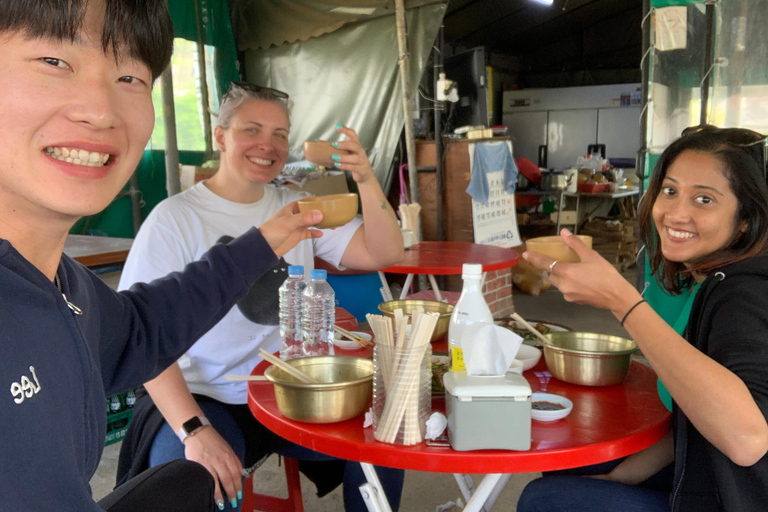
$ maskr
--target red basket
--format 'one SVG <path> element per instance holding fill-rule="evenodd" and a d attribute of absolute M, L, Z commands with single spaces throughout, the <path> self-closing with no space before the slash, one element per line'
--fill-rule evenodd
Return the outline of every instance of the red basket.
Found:
<path fill-rule="evenodd" d="M 610 191 L 610 184 L 606 183 L 578 183 L 578 192 L 585 193 L 605 193 Z"/>

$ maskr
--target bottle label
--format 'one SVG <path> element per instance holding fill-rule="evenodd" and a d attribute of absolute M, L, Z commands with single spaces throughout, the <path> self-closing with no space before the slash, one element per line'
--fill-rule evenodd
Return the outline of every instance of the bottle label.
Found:
<path fill-rule="evenodd" d="M 460 347 L 449 346 L 450 370 L 453 371 L 462 371 L 466 369 L 463 357 L 463 351 Z"/>

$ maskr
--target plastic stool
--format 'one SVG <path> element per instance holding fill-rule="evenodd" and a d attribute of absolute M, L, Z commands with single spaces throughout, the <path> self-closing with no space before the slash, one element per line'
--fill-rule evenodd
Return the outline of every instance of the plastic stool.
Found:
<path fill-rule="evenodd" d="M 253 474 L 246 479 L 244 484 L 242 508 L 242 512 L 252 512 L 256 511 L 267 512 L 304 512 L 301 490 L 298 465 L 298 460 L 287 457 L 283 457 L 287 484 L 288 494 L 288 498 L 281 498 L 253 493 Z"/>

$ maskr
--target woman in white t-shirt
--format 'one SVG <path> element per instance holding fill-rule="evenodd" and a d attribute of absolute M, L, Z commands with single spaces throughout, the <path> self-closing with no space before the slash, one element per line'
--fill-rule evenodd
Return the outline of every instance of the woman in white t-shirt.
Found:
<path fill-rule="evenodd" d="M 309 272 L 317 255 L 334 265 L 366 270 L 381 269 L 403 258 L 403 243 L 396 217 L 385 196 L 354 130 L 337 124 L 337 131 L 347 139 L 332 145 L 349 153 L 335 156 L 336 167 L 350 172 L 358 187 L 364 223 L 357 218 L 341 228 L 323 231 L 323 237 L 303 241 L 285 255 L 280 264 L 256 283 L 247 296 L 210 330 L 174 365 L 144 386 L 150 396 L 141 396 L 121 454 L 118 482 L 145 467 L 184 457 L 202 463 L 217 480 L 216 496 L 219 509 L 224 510 L 225 496 L 232 508 L 239 509 L 244 469 L 272 450 L 304 460 L 329 460 L 324 456 L 289 443 L 259 425 L 248 410 L 246 383 L 226 381 L 225 374 L 247 374 L 260 361 L 259 348 L 274 352 L 279 349 L 277 289 L 287 275 L 287 265 L 303 265 Z M 290 103 L 286 93 L 236 81 L 223 98 L 214 137 L 221 154 L 221 167 L 212 178 L 164 201 L 154 208 L 138 233 L 122 273 L 120 288 L 126 288 L 136 282 L 147 282 L 183 268 L 187 263 L 195 261 L 216 242 L 226 242 L 263 222 L 284 205 L 306 194 L 269 184 L 284 167 L 288 153 L 289 117 Z M 347 463 L 344 472 L 346 510 L 366 510 L 357 486 L 365 480 L 357 463 Z M 404 472 L 380 467 L 383 484 L 392 503 L 398 505 Z M 335 487 L 328 464 L 344 464 L 335 460 L 322 466 L 313 479 L 322 495 Z M 201 427 L 193 436 L 186 436 L 183 427 L 190 420 Z M 302 470 L 312 478 L 311 464 L 303 464 Z"/>

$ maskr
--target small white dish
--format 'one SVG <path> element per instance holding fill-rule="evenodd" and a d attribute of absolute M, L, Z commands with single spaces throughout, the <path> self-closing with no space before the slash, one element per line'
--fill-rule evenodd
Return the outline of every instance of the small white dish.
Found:
<path fill-rule="evenodd" d="M 523 365 L 522 370 L 527 371 L 536 365 L 540 359 L 542 354 L 541 350 L 530 345 L 522 344 L 519 349 L 516 355 L 516 359 L 522 361 Z"/>
<path fill-rule="evenodd" d="M 567 398 L 558 395 L 547 393 L 537 392 L 531 394 L 531 418 L 536 421 L 549 422 L 558 420 L 567 417 L 571 412 L 573 408 L 573 403 Z M 535 402 L 546 402 L 560 404 L 564 408 L 553 410 L 539 410 L 534 408 Z"/>
<path fill-rule="evenodd" d="M 342 349 L 347 350 L 356 350 L 364 348 L 354 341 L 341 336 L 337 331 L 334 336 L 334 345 Z M 364 332 L 356 331 L 349 331 L 353 334 L 368 341 L 372 340 L 372 335 Z"/>

